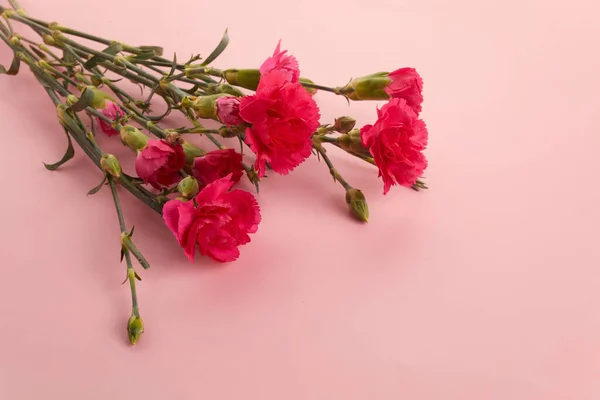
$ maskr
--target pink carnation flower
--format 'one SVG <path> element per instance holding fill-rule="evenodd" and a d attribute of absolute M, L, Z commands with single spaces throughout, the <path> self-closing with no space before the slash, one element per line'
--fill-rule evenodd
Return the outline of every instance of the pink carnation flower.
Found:
<path fill-rule="evenodd" d="M 181 145 L 172 145 L 164 140 L 149 140 L 146 147 L 142 151 L 138 152 L 135 163 L 135 168 L 138 175 L 145 183 L 149 184 L 158 189 L 162 186 L 169 186 L 179 181 L 180 177 L 179 172 L 185 165 L 185 155 Z"/>
<path fill-rule="evenodd" d="M 422 79 L 418 73 L 414 68 L 401 68 L 388 74 L 388 77 L 391 81 L 384 90 L 392 98 L 400 98 L 405 99 L 408 106 L 412 108 L 417 115 L 421 112 L 423 99 L 422 93 L 423 83 Z"/>
<path fill-rule="evenodd" d="M 163 218 L 168 228 L 173 232 L 188 258 L 193 262 L 197 246 L 201 255 L 206 255 L 219 262 L 226 262 L 233 261 L 238 258 L 240 253 L 238 247 L 251 241 L 249 234 L 255 233 L 261 220 L 259 207 L 253 195 L 241 190 L 235 190 L 229 191 L 234 182 L 227 176 L 208 185 L 191 201 L 184 202 L 176 199 L 168 201 L 163 208 Z"/>
<path fill-rule="evenodd" d="M 261 75 L 265 75 L 274 70 L 278 70 L 283 72 L 286 79 L 291 82 L 298 82 L 300 74 L 298 61 L 294 56 L 286 55 L 287 51 L 281 51 L 280 48 L 281 41 L 280 40 L 272 56 L 265 61 L 260 68 Z"/>
<path fill-rule="evenodd" d="M 112 121 L 115 121 L 125 115 L 121 108 L 116 104 L 110 101 L 106 100 L 106 107 L 98 111 L 102 112 L 101 113 Z M 102 131 L 108 136 L 114 136 L 119 135 L 119 131 L 113 128 L 111 124 L 102 119 L 98 118 L 98 122 Z"/>
<path fill-rule="evenodd" d="M 257 157 L 255 167 L 260 177 L 264 176 L 267 161 L 275 172 L 285 174 L 292 170 L 310 156 L 312 145 L 311 137 L 319 125 L 320 116 L 318 107 L 312 97 L 302 86 L 299 82 L 289 82 L 286 72 L 274 69 L 262 76 L 255 95 L 241 98 L 240 115 L 246 122 L 252 125 L 246 129 L 245 140 Z"/>
<path fill-rule="evenodd" d="M 195 158 L 192 170 L 194 177 L 198 180 L 201 185 L 207 185 L 230 174 L 231 180 L 235 183 L 239 181 L 243 174 L 242 155 L 231 149 L 220 149 L 208 153 L 201 157 Z"/>
<path fill-rule="evenodd" d="M 408 105 L 405 99 L 392 99 L 378 111 L 378 119 L 374 125 L 365 125 L 360 132 L 363 145 L 368 148 L 379 170 L 379 176 L 383 178 L 385 195 L 393 185 L 397 184 L 408 187 L 412 186 L 423 173 L 427 166 L 427 161 L 422 152 L 427 146 L 428 134 L 425 123 L 419 119 L 413 109 Z"/>
<path fill-rule="evenodd" d="M 240 100 L 236 97 L 219 97 L 216 102 L 217 118 L 224 124 L 230 126 L 236 126 L 241 124 L 245 121 L 239 115 L 240 104 Z"/>

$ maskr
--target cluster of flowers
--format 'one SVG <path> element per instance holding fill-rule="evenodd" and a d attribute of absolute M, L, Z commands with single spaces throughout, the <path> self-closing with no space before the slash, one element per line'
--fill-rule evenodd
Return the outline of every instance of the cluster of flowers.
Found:
<path fill-rule="evenodd" d="M 412 67 L 358 77 L 341 87 L 325 87 L 300 76 L 299 62 L 279 45 L 258 69 L 217 69 L 210 66 L 226 47 L 229 39 L 226 33 L 213 52 L 199 64 L 200 56 L 194 56 L 184 63 L 162 58 L 162 48 L 155 46 L 132 46 L 31 17 L 13 0 L 9 0 L 12 8 L 1 7 L 0 39 L 14 51 L 14 58 L 9 68 L 0 67 L 0 74 L 16 75 L 22 62 L 27 65 L 55 105 L 59 121 L 69 137 L 67 152 L 59 162 L 45 165 L 50 170 L 56 169 L 73 157 L 72 139 L 103 172 L 103 180 L 88 193 L 97 193 L 105 184 L 110 187 L 121 230 L 121 259 L 126 261 L 132 300 L 132 312 L 126 328 L 130 342 L 135 345 L 144 329 L 137 298 L 136 281 L 141 280 L 133 265 L 134 257 L 145 270 L 150 266 L 132 239 L 133 229 L 127 230 L 116 186 L 120 186 L 160 214 L 189 259 L 193 261 L 197 252 L 222 263 L 238 259 L 241 245 L 248 244 L 262 219 L 255 196 L 234 186 L 245 176 L 257 186 L 268 170 L 285 176 L 314 154 L 323 159 L 334 179 L 343 187 L 350 212 L 361 221 L 368 221 L 368 209 L 365 196 L 344 179 L 327 154 L 324 145 L 332 145 L 378 168 L 385 195 L 394 184 L 418 189 L 427 187 L 420 179 L 428 164 L 423 152 L 429 139 L 426 126 L 419 116 L 422 106 L 422 79 Z M 317 91 L 330 92 L 350 100 L 377 100 L 388 101 L 378 111 L 373 123 L 356 129 L 356 119 L 344 115 L 329 124 L 320 124 L 320 111 L 313 97 Z M 124 173 L 116 156 L 104 152 L 93 127 L 98 126 L 108 137 L 119 137 L 122 143 L 136 153 L 135 166 L 137 178 Z M 222 145 L 218 138 L 237 138 L 251 150 L 255 157 L 252 167 L 246 164 L 241 153 Z M 151 91 L 146 100 L 138 100 L 107 74 L 115 74 Z M 163 118 L 174 110 L 183 114 L 192 126 L 173 129 L 166 128 Z M 184 138 L 188 134 L 203 134 L 219 149 L 207 152 Z M 44 42 L 38 43 L 14 31 L 10 20 L 29 26 Z M 163 115 L 151 115 L 150 106 L 153 95 L 161 96 L 168 106 Z M 102 52 L 84 44 L 81 39 L 107 46 Z M 206 129 L 199 120 L 212 120 L 220 126 L 216 129 Z M 96 123 L 85 124 L 79 114 L 84 112 Z"/>
<path fill-rule="evenodd" d="M 233 261 L 239 256 L 239 246 L 250 242 L 249 234 L 255 233 L 261 218 L 259 208 L 254 196 L 242 190 L 229 190 L 243 177 L 242 155 L 232 149 L 218 149 L 194 158 L 191 167 L 193 179 L 182 178 L 180 171 L 186 167 L 186 155 L 180 138 L 151 140 L 133 126 L 124 126 L 120 132 L 104 120 L 99 119 L 100 127 L 109 136 L 121 135 L 122 141 L 137 152 L 135 167 L 138 175 L 145 183 L 159 189 L 179 184 L 179 198 L 169 200 L 163 207 L 164 222 L 174 234 L 188 257 L 193 261 L 197 246 L 201 254 L 222 262 Z M 200 117 L 215 119 L 236 132 L 243 132 L 244 141 L 256 155 L 255 169 L 259 178 L 265 175 L 268 166 L 274 173 L 287 174 L 311 155 L 319 127 L 320 111 L 312 96 L 315 93 L 301 84 L 298 61 L 278 45 L 272 57 L 268 58 L 259 69 L 258 85 L 248 75 L 256 73 L 237 70 L 225 74 L 229 81 L 256 89 L 255 94 L 239 97 L 223 94 L 194 98 L 195 107 Z M 376 123 L 352 130 L 354 122 L 349 116 L 341 119 L 333 127 L 344 134 L 336 140 L 342 148 L 358 155 L 372 157 L 384 184 L 384 195 L 395 184 L 412 187 L 428 165 L 422 151 L 426 148 L 428 135 L 425 124 L 419 117 L 422 100 L 422 79 L 413 68 L 403 68 L 390 73 L 381 73 L 358 78 L 337 91 L 353 100 L 390 99 L 377 113 Z M 123 110 L 115 103 L 106 100 L 102 113 L 111 120 L 117 121 L 124 116 Z M 348 121 L 352 126 L 341 126 Z"/>

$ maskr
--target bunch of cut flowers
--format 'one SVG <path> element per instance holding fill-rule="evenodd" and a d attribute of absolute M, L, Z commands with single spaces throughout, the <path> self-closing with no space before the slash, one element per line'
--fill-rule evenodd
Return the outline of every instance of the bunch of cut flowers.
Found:
<path fill-rule="evenodd" d="M 421 77 L 412 67 L 358 77 L 339 87 L 323 86 L 301 76 L 298 60 L 278 44 L 258 69 L 216 69 L 211 64 L 226 49 L 229 39 L 226 31 L 214 50 L 205 58 L 196 55 L 181 63 L 176 57 L 164 59 L 162 48 L 157 46 L 133 46 L 30 17 L 15 1 L 11 0 L 9 8 L 1 6 L 0 39 L 13 50 L 14 58 L 8 68 L 0 66 L 1 74 L 16 75 L 23 64 L 30 69 L 55 106 L 58 121 L 67 135 L 68 147 L 62 159 L 45 167 L 54 171 L 73 157 L 75 143 L 100 171 L 98 181 L 88 194 L 94 194 L 106 186 L 111 192 L 120 228 L 121 261 L 125 260 L 132 299 L 132 312 L 127 324 L 127 334 L 132 345 L 138 341 L 144 329 L 136 292 L 136 282 L 141 279 L 134 266 L 134 260 L 146 270 L 150 265 L 133 240 L 133 229 L 126 226 L 117 189 L 119 185 L 160 215 L 189 259 L 193 261 L 197 252 L 218 262 L 230 262 L 239 258 L 241 246 L 250 243 L 262 220 L 256 196 L 235 186 L 241 179 L 248 179 L 257 189 L 267 173 L 286 175 L 313 155 L 322 160 L 333 178 L 343 188 L 350 215 L 366 223 L 369 215 L 365 194 L 344 179 L 327 154 L 326 146 L 334 146 L 374 166 L 383 182 L 383 194 L 398 185 L 417 190 L 427 188 L 421 178 L 428 162 L 422 152 L 427 144 L 428 134 L 425 124 L 419 117 L 423 100 Z M 353 117 L 341 116 L 332 121 L 320 121 L 320 110 L 313 97 L 318 90 L 331 93 L 351 101 L 386 100 L 386 104 L 374 111 L 373 123 L 358 128 Z M 135 171 L 124 171 L 118 158 L 104 151 L 100 143 L 115 139 L 130 149 L 135 161 Z M 181 113 L 187 122 L 184 127 L 170 128 L 163 120 L 172 112 Z M 206 137 L 214 149 L 202 148 L 189 139 L 196 134 Z M 151 106 L 158 97 L 166 104 L 165 112 L 153 113 Z M 15 29 L 19 24 L 30 27 L 37 39 L 22 35 Z M 141 87 L 142 95 L 133 95 L 124 83 L 130 81 Z M 224 146 L 223 139 L 239 140 L 241 150 Z M 246 163 L 242 154 L 244 149 L 252 154 L 252 163 Z"/>

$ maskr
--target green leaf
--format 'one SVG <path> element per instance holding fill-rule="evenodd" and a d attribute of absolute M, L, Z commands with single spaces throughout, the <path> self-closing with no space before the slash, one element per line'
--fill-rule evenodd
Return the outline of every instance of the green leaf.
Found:
<path fill-rule="evenodd" d="M 213 51 L 204 61 L 201 65 L 205 66 L 209 64 L 217 58 L 226 48 L 228 44 L 229 40 L 228 34 L 228 30 L 226 29 L 220 42 L 216 48 Z"/>
<path fill-rule="evenodd" d="M 94 91 L 87 88 L 85 88 L 82 93 L 79 99 L 76 103 L 69 107 L 70 110 L 77 112 L 83 111 L 86 107 L 90 106 L 94 98 Z"/>
<path fill-rule="evenodd" d="M 137 272 L 134 271 L 134 275 L 137 280 L 139 281 L 143 280 L 142 279 Z"/>
<path fill-rule="evenodd" d="M 129 237 L 131 238 L 134 232 L 134 230 L 135 226 L 132 226 L 131 230 L 128 234 L 128 238 Z"/>
<path fill-rule="evenodd" d="M 74 156 L 75 152 L 72 143 L 71 139 L 67 131 L 65 130 L 66 135 L 68 140 L 68 147 L 65 154 L 64 155 L 59 161 L 53 164 L 48 164 L 44 163 L 45 166 L 48 170 L 53 171 L 57 169 L 63 164 L 70 160 Z"/>
<path fill-rule="evenodd" d="M 122 44 L 118 43 L 113 43 L 101 52 L 108 55 L 115 55 L 123 50 Z M 90 69 L 96 66 L 101 62 L 105 60 L 104 58 L 97 55 L 95 55 L 87 61 L 84 65 L 85 69 Z"/>
<path fill-rule="evenodd" d="M 4 69 L 6 68 L 0 65 L 0 74 L 15 75 L 19 72 L 20 64 L 20 59 L 15 56 L 13 59 L 11 64 L 8 70 Z"/>
<path fill-rule="evenodd" d="M 97 193 L 104 185 L 107 179 L 106 175 L 104 175 L 103 179 L 100 183 L 100 184 L 88 191 L 87 195 L 93 195 Z"/>

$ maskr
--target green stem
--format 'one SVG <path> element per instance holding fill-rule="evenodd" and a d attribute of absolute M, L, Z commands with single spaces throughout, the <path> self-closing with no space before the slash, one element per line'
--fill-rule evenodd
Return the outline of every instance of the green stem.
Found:
<path fill-rule="evenodd" d="M 329 87 L 311 83 L 300 81 L 303 87 L 308 88 L 316 89 L 333 93 L 338 94 L 339 94 L 338 91 L 334 88 Z"/>
<path fill-rule="evenodd" d="M 136 258 L 140 264 L 144 269 L 149 269 L 150 267 L 149 263 L 148 262 L 137 247 L 136 247 L 131 238 L 131 237 L 128 236 L 123 239 L 124 245 Z"/>
<path fill-rule="evenodd" d="M 139 310 L 136 287 L 136 282 L 135 274 L 130 255 L 129 250 L 125 245 L 122 245 L 122 250 L 126 259 L 127 271 L 127 279 L 129 280 L 132 299 L 132 313 L 137 317 L 139 317 Z M 119 222 L 122 237 L 127 234 L 126 227 L 119 199 L 113 177 L 109 176 L 108 181 L 110 188 Z"/>
<path fill-rule="evenodd" d="M 313 148 L 317 151 L 328 167 L 331 174 L 335 181 L 338 181 L 342 185 L 345 190 L 348 190 L 353 188 L 341 175 L 337 170 L 328 156 L 325 149 L 320 145 L 313 145 Z"/>

